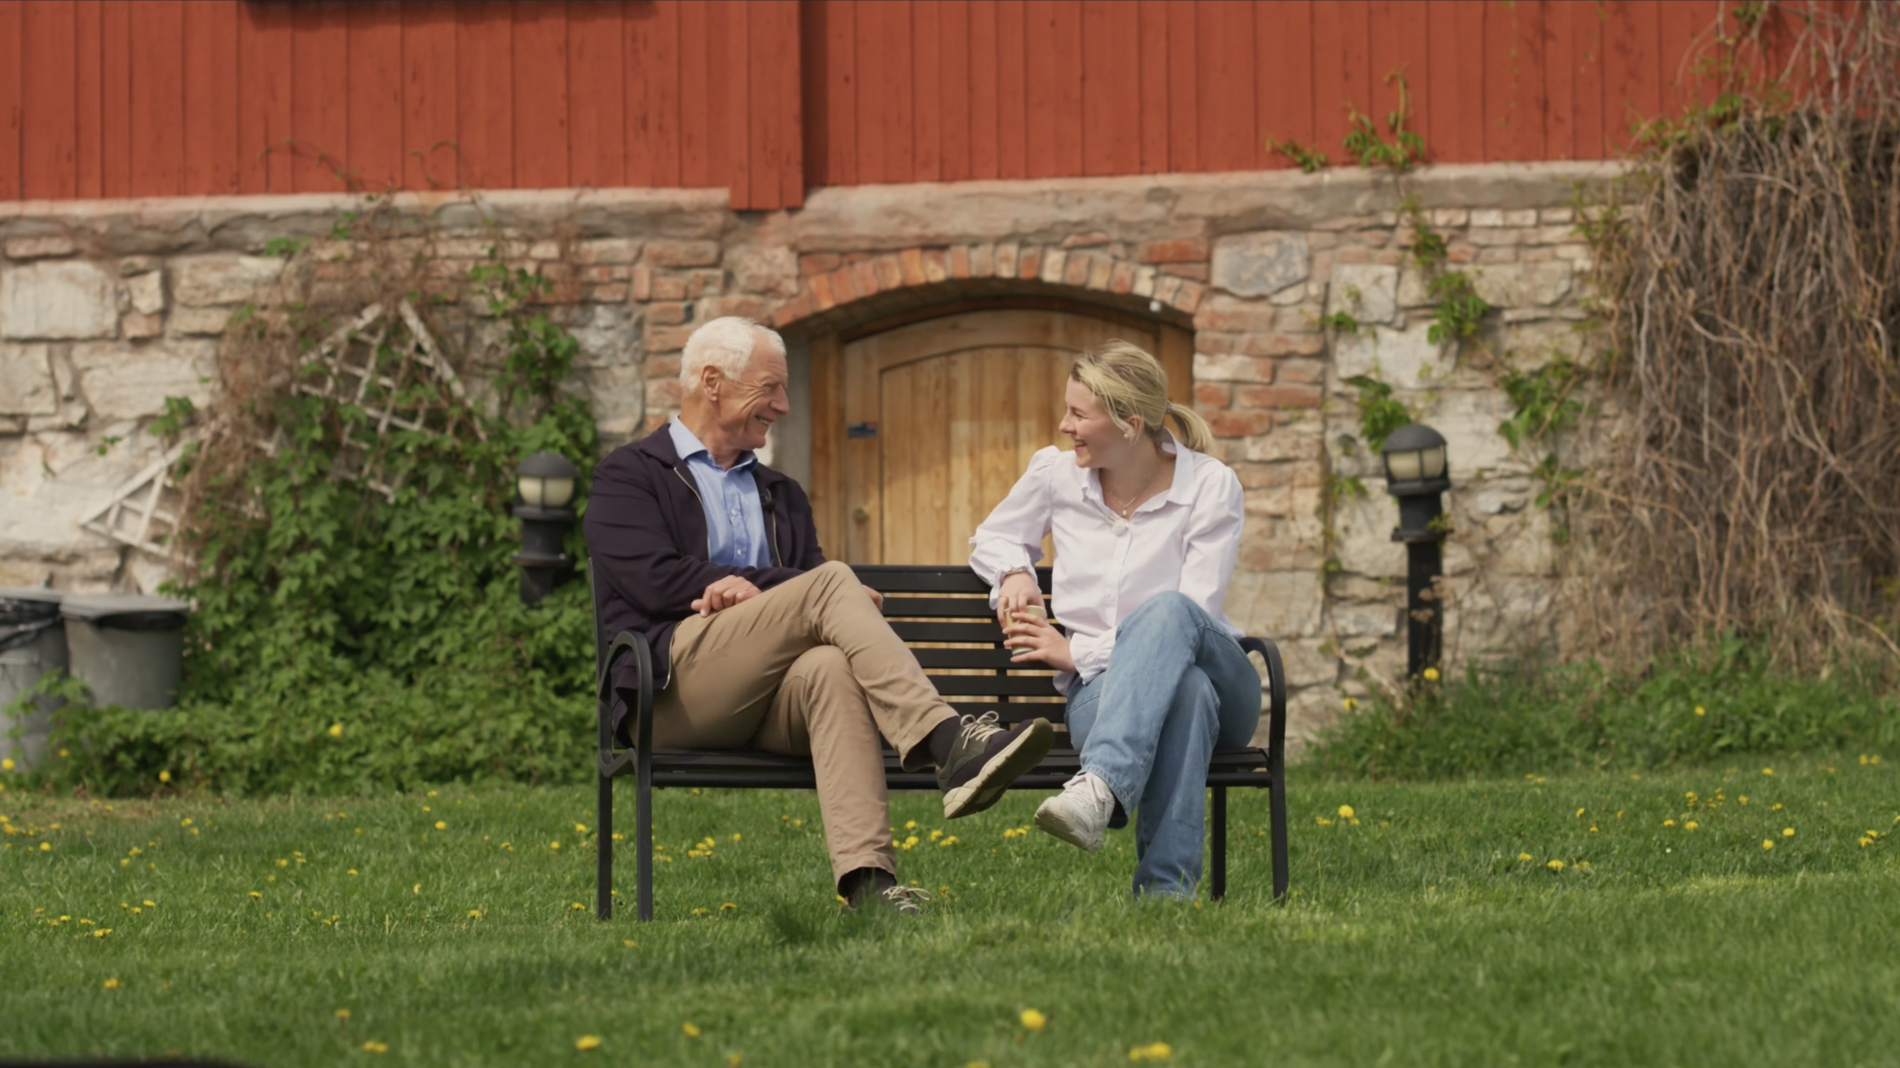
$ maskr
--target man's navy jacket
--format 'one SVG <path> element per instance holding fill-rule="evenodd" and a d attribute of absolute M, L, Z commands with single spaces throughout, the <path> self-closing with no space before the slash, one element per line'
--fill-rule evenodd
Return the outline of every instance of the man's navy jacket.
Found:
<path fill-rule="evenodd" d="M 752 468 L 768 528 L 772 567 L 757 568 L 729 566 L 710 562 L 708 529 L 696 482 L 677 452 L 666 425 L 645 438 L 618 448 L 596 466 L 583 529 L 594 574 L 597 625 L 606 637 L 628 629 L 644 634 L 652 648 L 657 688 L 670 679 L 670 646 L 677 623 L 695 612 L 690 605 L 712 582 L 729 575 L 742 575 L 761 590 L 770 589 L 824 563 L 808 496 L 794 480 L 759 463 Z M 627 710 L 620 691 L 637 687 L 633 659 L 624 656 L 616 666 L 614 712 L 616 728 Z"/>

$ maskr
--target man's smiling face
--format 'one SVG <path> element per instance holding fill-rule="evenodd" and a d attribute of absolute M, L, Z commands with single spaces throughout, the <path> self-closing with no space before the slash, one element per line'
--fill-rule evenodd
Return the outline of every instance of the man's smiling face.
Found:
<path fill-rule="evenodd" d="M 716 404 L 718 425 L 730 444 L 742 450 L 756 451 L 764 447 L 771 424 L 789 413 L 788 384 L 789 374 L 786 360 L 761 335 L 755 345 L 747 369 L 737 381 L 729 380 L 719 383 Z"/>

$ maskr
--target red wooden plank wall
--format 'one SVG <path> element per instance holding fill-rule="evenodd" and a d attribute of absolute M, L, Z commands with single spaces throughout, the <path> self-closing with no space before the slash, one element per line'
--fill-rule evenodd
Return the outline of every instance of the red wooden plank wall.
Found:
<path fill-rule="evenodd" d="M 1267 147 L 1268 138 L 1293 139 L 1343 161 L 1350 106 L 1381 119 L 1398 105 L 1398 87 L 1386 75 L 1401 69 L 1410 89 L 1413 124 L 1436 162 L 1606 158 L 1626 142 L 1633 123 L 1708 97 L 1708 84 L 1682 62 L 1696 35 L 1714 22 L 1719 0 L 804 0 L 805 162 L 807 185 L 1261 169 L 1291 165 Z"/>
<path fill-rule="evenodd" d="M 1636 122 L 1709 95 L 1709 80 L 1683 61 L 1721 0 L 298 0 L 0 0 L 0 199 L 159 196 L 399 188 L 730 187 L 734 208 L 765 209 L 801 204 L 806 187 L 834 184 L 1283 168 L 1267 138 L 1297 139 L 1343 162 L 1349 105 L 1381 118 L 1398 103 L 1388 72 L 1404 70 L 1417 129 L 1435 162 L 1612 157 Z"/>
<path fill-rule="evenodd" d="M 332 191 L 347 188 L 729 187 L 735 208 L 771 209 L 803 201 L 797 0 L 144 0 L 0 0 L 0 200 Z"/>

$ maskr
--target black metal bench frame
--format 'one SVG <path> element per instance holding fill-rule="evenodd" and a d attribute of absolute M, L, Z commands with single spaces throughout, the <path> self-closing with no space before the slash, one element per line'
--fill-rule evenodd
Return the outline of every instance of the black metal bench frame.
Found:
<path fill-rule="evenodd" d="M 651 921 L 653 865 L 652 807 L 654 789 L 688 787 L 811 789 L 816 785 L 810 760 L 746 750 L 654 750 L 652 746 L 654 677 L 651 651 L 643 635 L 624 631 L 606 641 L 596 621 L 598 732 L 598 863 L 596 909 L 600 921 L 612 917 L 613 780 L 630 772 L 636 779 L 635 835 L 638 919 Z M 981 670 L 986 674 L 934 674 L 929 676 L 954 710 L 965 713 L 996 711 L 1004 724 L 1041 715 L 1060 725 L 1065 706 L 1027 698 L 1058 698 L 1045 667 L 1012 665 L 987 599 L 989 588 L 964 566 L 856 566 L 859 581 L 885 595 L 884 612 L 926 669 Z M 1268 788 L 1274 899 L 1284 901 L 1288 882 L 1284 764 L 1286 678 L 1276 644 L 1250 635 L 1239 642 L 1267 665 L 1268 747 L 1215 751 L 1207 779 L 1212 791 L 1210 897 L 1220 901 L 1226 892 L 1227 788 Z M 613 665 L 627 653 L 636 658 L 638 693 L 629 693 L 628 748 L 621 748 L 611 719 Z M 1078 753 L 1059 743 L 1038 766 L 1015 781 L 1014 788 L 1059 789 L 1079 768 Z M 891 790 L 938 790 L 935 771 L 906 772 L 886 747 L 886 781 Z M 1036 575 L 1046 596 L 1050 592 L 1051 570 L 1039 567 Z M 958 647 L 913 647 L 918 643 L 958 643 Z"/>

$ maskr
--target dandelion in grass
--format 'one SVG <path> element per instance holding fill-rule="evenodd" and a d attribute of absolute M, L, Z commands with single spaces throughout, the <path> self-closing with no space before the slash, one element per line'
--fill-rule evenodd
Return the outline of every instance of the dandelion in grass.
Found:
<path fill-rule="evenodd" d="M 39 850 L 45 852 L 50 852 L 53 848 L 50 842 L 42 841 L 39 845 Z"/>
<path fill-rule="evenodd" d="M 331 725 L 328 729 L 329 736 L 333 738 L 341 738 L 344 732 L 344 727 L 339 721 Z"/>
<path fill-rule="evenodd" d="M 388 1052 L 389 1048 L 387 1044 L 379 1041 L 369 1040 L 364 1042 L 362 1049 L 366 1052 L 376 1054 L 382 1054 Z"/>
<path fill-rule="evenodd" d="M 16 765 L 14 760 L 10 758 L 0 759 L 0 771 L 11 772 L 15 770 Z M 1865 762 L 1863 756 L 1863 763 Z"/>
<path fill-rule="evenodd" d="M 728 912 L 735 911 L 738 907 L 734 902 L 725 902 L 720 906 L 721 911 Z"/>
<path fill-rule="evenodd" d="M 1764 767 L 1762 770 L 1762 774 L 1768 776 L 1773 776 L 1775 773 L 1773 767 Z"/>
<path fill-rule="evenodd" d="M 584 910 L 584 905 L 579 902 L 574 902 L 569 905 L 570 911 L 577 911 Z"/>
<path fill-rule="evenodd" d="M 1348 697 L 1343 700 L 1342 705 L 1344 711 L 1349 712 L 1355 711 L 1357 707 L 1357 702 L 1354 698 Z"/>
<path fill-rule="evenodd" d="M 700 1028 L 690 1021 L 682 1022 L 681 1029 L 683 1034 L 689 1038 L 697 1038 L 701 1036 L 702 1032 Z"/>
<path fill-rule="evenodd" d="M 727 1068 L 740 1068 L 742 1061 L 741 1054 L 735 1052 L 728 1055 L 726 1062 Z"/>
<path fill-rule="evenodd" d="M 1033 1008 L 1029 1008 L 1021 1011 L 1019 1015 L 1019 1020 L 1023 1027 L 1031 1031 L 1040 1031 L 1047 1025 L 1047 1019 L 1043 1013 Z"/>
<path fill-rule="evenodd" d="M 562 844 L 558 841 L 551 841 L 548 847 L 552 850 L 559 850 Z"/>
<path fill-rule="evenodd" d="M 1772 850 L 1775 846 L 1775 842 L 1771 839 L 1766 838 L 1762 840 L 1761 847 L 1765 850 Z"/>
<path fill-rule="evenodd" d="M 179 826 L 184 827 L 189 827 L 193 825 L 193 820 L 189 818 L 181 819 Z"/>
<path fill-rule="evenodd" d="M 1873 844 L 1874 840 L 1871 836 L 1863 836 L 1858 839 L 1858 843 L 1861 848 L 1865 848 Z"/>
<path fill-rule="evenodd" d="M 1521 852 L 1516 859 L 1521 862 L 1529 862 L 1534 859 L 1532 855 L 1526 852 Z"/>
<path fill-rule="evenodd" d="M 575 1048 L 580 1051 L 587 1052 L 599 1049 L 602 1040 L 599 1036 L 590 1034 L 581 1036 L 575 1041 Z"/>
<path fill-rule="evenodd" d="M 1699 829 L 1699 822 L 1692 820 L 1684 822 L 1684 830 L 1693 831 Z"/>
<path fill-rule="evenodd" d="M 346 1023 L 351 1017 L 351 1010 L 347 1008 L 338 1008 L 334 1013 L 335 1019 L 339 1022 Z"/>
<path fill-rule="evenodd" d="M 1320 826 L 1332 826 L 1334 821 L 1322 816 L 1316 816 L 1316 824 Z"/>
<path fill-rule="evenodd" d="M 1337 811 L 1338 816 L 1342 819 L 1352 819 L 1355 815 L 1355 811 L 1351 805 L 1340 805 Z"/>
<path fill-rule="evenodd" d="M 255 900 L 260 900 L 263 896 L 261 892 L 255 891 L 249 891 L 248 896 Z"/>
<path fill-rule="evenodd" d="M 1566 865 L 1564 861 L 1557 859 L 1548 860 L 1546 867 L 1553 872 L 1561 872 L 1565 869 Z"/>
<path fill-rule="evenodd" d="M 472 909 L 467 912 L 467 917 L 473 919 L 480 918 L 482 914 L 480 910 L 476 909 Z"/>
<path fill-rule="evenodd" d="M 1673 828 L 1677 826 L 1675 819 L 1667 819 L 1663 821 L 1662 827 L 1667 828 Z"/>
<path fill-rule="evenodd" d="M 349 869 L 346 874 L 353 877 L 358 875 L 360 873 L 355 869 Z"/>
<path fill-rule="evenodd" d="M 1694 710 L 1694 714 L 1699 717 L 1706 716 L 1706 709 L 1701 706 L 1696 706 Z"/>
<path fill-rule="evenodd" d="M 438 831 L 447 831 L 447 825 L 445 821 L 436 821 L 434 828 Z"/>
<path fill-rule="evenodd" d="M 706 916 L 710 915 L 710 910 L 703 907 L 696 907 L 691 910 L 691 915 L 698 917 L 699 916 Z"/>
<path fill-rule="evenodd" d="M 119 979 L 115 977 L 109 977 L 103 981 L 102 987 L 107 990 L 116 990 L 120 988 L 121 984 Z"/>
<path fill-rule="evenodd" d="M 1796 833 L 1794 828 L 1788 827 L 1783 829 L 1782 833 L 1783 837 L 1793 837 Z"/>
<path fill-rule="evenodd" d="M 169 783 L 171 780 L 171 773 L 167 770 L 162 770 L 158 775 L 158 780 L 162 783 Z"/>
<path fill-rule="evenodd" d="M 1171 1048 L 1166 1042 L 1155 1042 L 1147 1045 L 1134 1047 L 1129 1050 L 1128 1056 L 1130 1061 L 1166 1062 L 1171 1059 Z"/>

